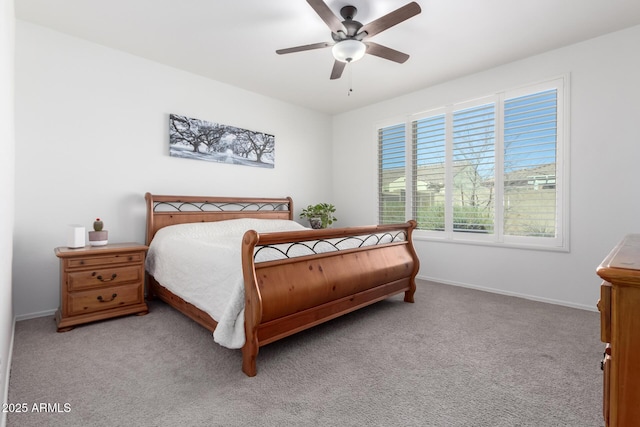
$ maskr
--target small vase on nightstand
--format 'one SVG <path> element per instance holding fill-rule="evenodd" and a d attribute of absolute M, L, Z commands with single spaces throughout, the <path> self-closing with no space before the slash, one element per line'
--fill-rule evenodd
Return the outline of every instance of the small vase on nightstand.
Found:
<path fill-rule="evenodd" d="M 104 223 L 97 217 L 93 224 L 94 231 L 89 231 L 88 236 L 89 234 L 89 242 L 91 246 L 102 246 L 108 244 L 108 231 L 103 229 Z"/>

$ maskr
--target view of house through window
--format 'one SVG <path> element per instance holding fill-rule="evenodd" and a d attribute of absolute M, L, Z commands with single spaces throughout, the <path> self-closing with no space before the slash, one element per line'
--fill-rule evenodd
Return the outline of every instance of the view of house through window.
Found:
<path fill-rule="evenodd" d="M 405 124 L 398 124 L 378 130 L 379 150 L 379 163 L 378 168 L 381 172 L 379 175 L 379 192 L 380 196 L 379 211 L 380 224 L 400 223 L 405 221 L 406 193 L 405 165 L 406 161 L 405 134 Z"/>
<path fill-rule="evenodd" d="M 464 240 L 483 240 L 492 242 L 523 243 L 557 247 L 563 245 L 562 189 L 558 169 L 563 163 L 562 112 L 564 79 L 558 79 L 515 91 L 503 92 L 469 102 L 455 104 L 409 117 L 406 122 L 378 128 L 379 160 L 379 223 L 400 222 L 410 218 L 417 219 L 419 231 L 434 232 L 432 236 Z"/>

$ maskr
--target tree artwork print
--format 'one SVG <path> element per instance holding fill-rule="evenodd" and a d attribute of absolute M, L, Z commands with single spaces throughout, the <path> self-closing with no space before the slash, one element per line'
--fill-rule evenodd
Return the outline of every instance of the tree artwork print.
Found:
<path fill-rule="evenodd" d="M 239 128 L 178 115 L 170 114 L 169 119 L 169 156 L 257 167 L 274 168 L 275 160 L 275 136 L 268 134 Z"/>

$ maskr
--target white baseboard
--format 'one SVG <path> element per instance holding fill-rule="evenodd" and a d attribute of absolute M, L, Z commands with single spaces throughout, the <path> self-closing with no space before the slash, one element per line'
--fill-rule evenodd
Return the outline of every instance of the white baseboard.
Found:
<path fill-rule="evenodd" d="M 566 301 L 552 299 L 514 292 L 506 291 L 499 289 L 491 288 L 447 280 L 428 276 L 418 275 L 416 278 L 418 279 L 449 285 L 467 288 L 498 294 L 509 296 L 522 298 L 530 300 L 579 309 L 590 311 L 598 311 L 595 302 L 592 307 L 591 305 L 578 304 Z"/>
<path fill-rule="evenodd" d="M 8 403 L 9 380 L 10 378 L 12 360 L 12 356 L 15 333 L 16 318 L 14 318 L 12 325 L 8 351 L 6 363 L 5 382 L 2 386 L 3 392 L 3 399 L 2 403 L 4 404 Z M 6 427 L 7 415 L 3 410 L 0 414 L 0 427 Z"/>
<path fill-rule="evenodd" d="M 15 321 L 19 321 L 37 318 L 42 317 L 50 316 L 54 315 L 57 310 L 55 309 L 51 309 L 53 310 L 48 310 L 40 312 L 25 314 L 16 316 Z"/>

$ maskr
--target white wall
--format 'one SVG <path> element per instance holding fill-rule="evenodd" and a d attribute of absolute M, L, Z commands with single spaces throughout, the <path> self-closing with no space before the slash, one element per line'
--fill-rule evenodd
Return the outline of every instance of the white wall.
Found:
<path fill-rule="evenodd" d="M 376 222 L 376 142 L 373 130 L 376 122 L 566 73 L 571 73 L 571 253 L 496 248 L 418 240 L 416 244 L 422 263 L 420 277 L 593 309 L 598 296 L 599 281 L 593 270 L 624 233 L 637 232 L 640 203 L 635 185 L 639 174 L 636 164 L 640 151 L 635 126 L 638 115 L 640 57 L 635 49 L 640 39 L 640 26 L 523 60 L 330 118 L 326 116 L 17 20 L 16 47 L 16 106 L 15 219 L 13 255 L 14 311 L 19 318 L 52 312 L 58 305 L 58 263 L 52 248 L 65 244 L 65 225 L 78 222 L 88 227 L 97 215 L 104 219 L 112 241 L 144 241 L 144 193 L 239 195 L 293 195 L 298 210 L 310 203 L 326 200 L 337 204 L 341 226 Z M 270 170 L 177 159 L 168 156 L 167 120 L 170 112 L 276 134 L 276 168 Z"/>
<path fill-rule="evenodd" d="M 458 285 L 473 287 L 592 309 L 598 299 L 600 281 L 595 273 L 595 268 L 617 242 L 627 233 L 640 231 L 640 199 L 637 185 L 640 181 L 640 144 L 637 127 L 640 116 L 640 56 L 637 49 L 640 44 L 640 26 L 632 28 L 499 67 L 334 117 L 333 133 L 334 201 L 339 210 L 342 224 L 375 223 L 377 219 L 377 143 L 374 132 L 376 122 L 422 111 L 449 103 L 469 99 L 567 73 L 571 75 L 571 168 L 570 253 L 562 253 L 488 247 L 418 240 L 415 245 L 421 260 L 420 277 Z"/>
<path fill-rule="evenodd" d="M 0 0 L 0 118 L 0 161 L 0 227 L 0 403 L 6 402 L 9 371 L 9 362 L 11 343 L 13 332 L 12 289 L 11 282 L 13 218 L 14 214 L 14 112 L 13 76 L 14 56 L 14 7 L 13 0 Z M 5 414 L 0 412 L 0 426 L 5 425 L 6 418 Z"/>
<path fill-rule="evenodd" d="M 52 249 L 66 244 L 66 224 L 80 223 L 90 228 L 95 216 L 103 219 L 111 241 L 144 241 L 145 210 L 144 193 L 237 196 L 293 196 L 296 212 L 308 204 L 331 200 L 331 120 L 329 116 L 301 108 L 65 35 L 18 19 L 16 29 L 16 209 L 13 271 L 15 314 L 20 318 L 49 313 L 59 305 L 59 262 Z M 275 169 L 265 169 L 174 158 L 168 156 L 168 116 L 170 112 L 272 134 L 276 137 Z"/>

